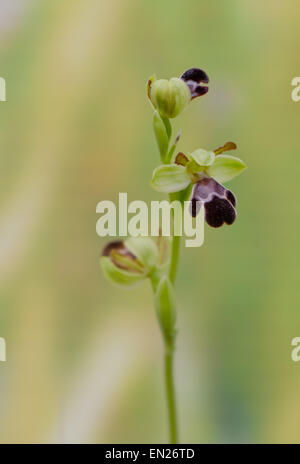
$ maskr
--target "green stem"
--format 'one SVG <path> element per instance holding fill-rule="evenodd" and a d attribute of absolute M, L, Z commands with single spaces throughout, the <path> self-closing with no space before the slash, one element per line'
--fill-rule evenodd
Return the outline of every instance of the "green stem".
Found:
<path fill-rule="evenodd" d="M 181 237 L 179 236 L 173 236 L 172 239 L 172 244 L 171 259 L 169 271 L 169 276 L 171 283 L 174 283 L 175 281 L 179 256 L 180 246 Z"/>
<path fill-rule="evenodd" d="M 165 365 L 165 375 L 167 396 L 169 416 L 170 432 L 170 440 L 171 444 L 177 443 L 177 426 L 176 407 L 175 392 L 174 387 L 173 372 L 173 368 L 174 346 L 168 346 L 166 342 Z M 181 237 L 173 235 L 172 240 L 171 261 L 169 271 L 169 276 L 170 282 L 174 285 L 177 269 L 179 256 L 180 246 L 180 241 Z"/>
<path fill-rule="evenodd" d="M 172 239 L 171 258 L 169 270 L 169 278 L 172 284 L 174 284 L 176 276 L 179 257 L 181 238 L 179 235 L 174 235 L 173 234 Z M 182 208 L 183 204 L 183 201 L 179 193 L 173 193 L 169 194 L 169 200 L 171 204 L 173 200 L 175 200 L 180 201 L 181 205 Z M 175 223 L 174 210 L 173 212 L 173 222 L 174 232 L 175 230 Z"/>
<path fill-rule="evenodd" d="M 168 413 L 170 443 L 173 444 L 177 443 L 178 439 L 177 427 L 176 404 L 173 368 L 175 342 L 176 332 L 170 332 L 165 329 L 159 318 L 160 325 L 162 332 L 165 350 L 164 362 L 166 393 Z M 154 295 L 156 295 L 157 290 L 162 274 L 156 270 L 150 275 Z M 157 314 L 159 315 L 163 310 L 162 303 L 155 299 L 154 297 Z"/>
<path fill-rule="evenodd" d="M 168 408 L 169 421 L 170 435 L 170 444 L 176 444 L 178 440 L 177 427 L 176 402 L 173 375 L 173 353 L 174 353 L 173 349 L 168 349 L 167 347 L 165 354 L 165 375 L 166 389 Z"/>
<path fill-rule="evenodd" d="M 168 410 L 170 441 L 171 444 L 176 444 L 178 441 L 177 420 L 175 391 L 174 382 L 174 350 L 175 332 L 171 337 L 161 326 L 163 334 L 165 347 L 164 363 L 165 371 L 165 377 L 166 391 Z M 169 277 L 171 284 L 174 284 L 177 268 L 180 246 L 180 236 L 173 236 L 172 243 L 171 260 L 169 270 Z M 166 118 L 162 118 L 164 124 L 166 129 L 168 139 L 170 144 L 170 140 L 172 132 L 172 127 L 169 120 Z M 154 295 L 161 276 L 157 273 L 154 272 L 151 277 Z M 164 163 L 170 163 L 174 151 L 176 146 L 176 141 L 164 158 Z M 170 194 L 170 200 L 177 198 L 177 194 L 174 195 Z"/>

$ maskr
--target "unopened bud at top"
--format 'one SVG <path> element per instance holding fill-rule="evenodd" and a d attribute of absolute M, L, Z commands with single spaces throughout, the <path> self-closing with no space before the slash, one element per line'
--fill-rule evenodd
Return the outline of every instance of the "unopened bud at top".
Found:
<path fill-rule="evenodd" d="M 206 94 L 209 91 L 207 85 L 209 81 L 207 74 L 201 68 L 191 68 L 186 71 L 178 78 L 173 77 L 169 80 L 165 79 L 156 80 L 155 74 L 148 79 L 147 88 L 148 97 L 155 109 L 157 109 L 161 116 L 167 118 L 174 118 L 180 114 L 185 109 L 189 102 L 195 98 Z"/>
<path fill-rule="evenodd" d="M 161 79 L 154 81 L 151 85 L 150 94 L 150 98 L 154 107 L 157 109 L 161 116 L 168 118 L 174 118 L 180 114 L 186 107 L 191 100 L 191 96 L 190 91 L 186 83 L 182 80 L 178 78 L 171 78 L 171 80 Z"/>

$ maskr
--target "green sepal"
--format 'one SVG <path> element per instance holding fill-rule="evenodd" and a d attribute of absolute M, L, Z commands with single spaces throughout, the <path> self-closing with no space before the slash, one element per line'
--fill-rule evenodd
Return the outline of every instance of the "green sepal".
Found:
<path fill-rule="evenodd" d="M 246 167 L 245 163 L 240 159 L 230 155 L 218 155 L 215 159 L 214 163 L 208 167 L 207 172 L 209 176 L 214 178 L 218 182 L 222 183 L 230 180 L 238 175 L 247 168 Z"/>
<path fill-rule="evenodd" d="M 106 278 L 111 282 L 115 284 L 127 287 L 131 287 L 136 285 L 143 281 L 147 277 L 146 273 L 143 274 L 135 272 L 129 272 L 116 266 L 108 256 L 104 256 L 100 258 L 100 264 L 103 272 Z"/>
<path fill-rule="evenodd" d="M 142 264 L 145 268 L 149 271 L 158 264 L 159 258 L 158 249 L 156 244 L 151 237 L 131 237 L 125 241 L 125 244 L 128 249 Z"/>
<path fill-rule="evenodd" d="M 151 87 L 153 83 L 156 79 L 156 75 L 154 74 L 148 79 L 147 84 L 147 95 L 149 100 L 152 107 L 154 108 L 154 106 L 151 99 Z"/>
<path fill-rule="evenodd" d="M 186 188 L 190 184 L 190 179 L 187 172 L 185 167 L 179 165 L 173 164 L 167 165 L 162 165 L 158 167 L 153 171 L 153 175 L 151 183 L 152 187 L 157 191 L 164 193 L 171 193 L 180 191 Z"/>
<path fill-rule="evenodd" d="M 117 250 L 113 250 L 110 252 L 110 256 L 113 263 L 119 268 L 123 268 L 123 269 L 128 271 L 129 272 L 133 272 L 144 273 L 144 269 L 142 263 L 137 259 L 129 254 L 125 255 L 121 253 L 120 254 Z"/>

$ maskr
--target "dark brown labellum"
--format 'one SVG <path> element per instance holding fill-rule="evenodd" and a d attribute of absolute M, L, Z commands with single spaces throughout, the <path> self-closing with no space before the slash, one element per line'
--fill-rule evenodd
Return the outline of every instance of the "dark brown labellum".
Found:
<path fill-rule="evenodd" d="M 190 206 L 190 212 L 193 217 L 196 217 L 203 204 L 205 211 L 205 221 L 212 227 L 221 227 L 224 223 L 231 225 L 234 221 L 236 217 L 236 212 L 235 208 L 236 202 L 236 198 L 232 192 L 211 178 L 203 178 L 194 184 Z"/>
<path fill-rule="evenodd" d="M 191 94 L 191 99 L 204 95 L 209 91 L 208 87 L 202 85 L 203 83 L 207 84 L 209 81 L 207 74 L 202 69 L 198 68 L 190 68 L 182 74 L 180 78 L 186 83 L 190 90 Z"/>

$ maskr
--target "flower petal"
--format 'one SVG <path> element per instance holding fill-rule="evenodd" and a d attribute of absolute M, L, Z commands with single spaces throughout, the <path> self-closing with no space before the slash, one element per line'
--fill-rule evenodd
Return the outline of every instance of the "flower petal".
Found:
<path fill-rule="evenodd" d="M 234 221 L 236 217 L 236 213 L 235 209 L 229 201 L 223 198 L 217 196 L 213 196 L 213 199 L 210 201 L 205 203 L 205 219 L 208 224 L 212 227 L 216 228 L 221 226 L 225 223 L 231 225 Z"/>
<path fill-rule="evenodd" d="M 177 165 L 186 166 L 188 164 L 189 160 L 189 158 L 182 152 L 180 152 L 176 155 L 175 162 Z"/>
<path fill-rule="evenodd" d="M 203 149 L 198 149 L 196 150 L 190 154 L 190 156 L 195 162 L 201 166 L 209 166 L 214 162 L 215 158 L 215 153 L 211 151 L 207 151 Z"/>
<path fill-rule="evenodd" d="M 226 189 L 220 184 L 213 179 L 207 177 L 200 180 L 196 183 L 194 184 L 192 196 L 194 198 L 196 198 L 202 201 L 209 201 L 212 197 L 213 194 L 218 194 L 221 198 L 221 196 L 225 196 Z"/>
<path fill-rule="evenodd" d="M 158 250 L 157 246 L 153 240 L 149 237 L 139 236 L 141 237 L 131 237 L 124 242 L 127 248 L 142 264 L 146 269 L 150 270 L 157 264 L 159 256 L 158 255 Z"/>
<path fill-rule="evenodd" d="M 198 198 L 192 198 L 190 202 L 190 213 L 192 217 L 196 217 L 199 213 L 201 209 L 202 203 L 202 201 L 197 199 Z"/>
<path fill-rule="evenodd" d="M 227 198 L 235 208 L 236 205 L 236 198 L 234 194 L 229 190 L 226 190 L 226 196 Z"/>
<path fill-rule="evenodd" d="M 199 96 L 201 96 L 207 93 L 208 92 L 208 88 L 207 86 L 203 86 L 200 84 L 204 83 L 208 83 L 209 79 L 207 75 L 202 69 L 198 68 L 190 68 L 182 74 L 180 78 L 186 83 L 190 90 L 191 94 L 191 99 L 193 99 Z"/>
<path fill-rule="evenodd" d="M 213 163 L 207 170 L 208 175 L 214 178 L 218 182 L 222 183 L 230 180 L 240 174 L 240 173 L 247 168 L 244 162 L 238 158 L 228 155 L 220 155 L 215 158 Z"/>
<path fill-rule="evenodd" d="M 126 246 L 124 241 L 117 241 L 109 242 L 104 248 L 102 252 L 102 256 L 108 257 L 112 261 L 114 265 L 121 269 L 131 272 L 144 273 L 143 265 L 135 253 Z"/>
<path fill-rule="evenodd" d="M 132 286 L 136 285 L 145 279 L 146 274 L 141 274 L 137 273 L 129 272 L 116 266 L 111 260 L 108 256 L 102 256 L 100 259 L 100 263 L 104 274 L 108 280 L 109 280 L 113 283 L 124 286 Z"/>
<path fill-rule="evenodd" d="M 221 227 L 224 223 L 231 224 L 234 222 L 236 215 L 235 207 L 236 201 L 234 194 L 216 181 L 215 179 L 205 177 L 194 184 L 190 204 L 190 212 L 192 217 L 196 217 L 204 204 L 205 215 L 205 219 L 208 224 L 213 227 Z"/>
<path fill-rule="evenodd" d="M 165 193 L 171 193 L 180 191 L 185 189 L 190 183 L 190 179 L 188 175 L 185 167 L 179 165 L 173 164 L 168 165 L 162 165 L 154 170 L 151 184 L 153 188 L 157 191 Z"/>
<path fill-rule="evenodd" d="M 156 79 L 156 77 L 154 73 L 148 80 L 147 83 L 147 94 L 150 101 L 153 106 L 151 99 L 151 87 L 153 83 Z"/>
<path fill-rule="evenodd" d="M 214 151 L 216 155 L 218 155 L 222 153 L 227 151 L 234 150 L 238 147 L 237 146 L 234 142 L 227 142 L 222 146 L 220 147 L 215 150 Z"/>

